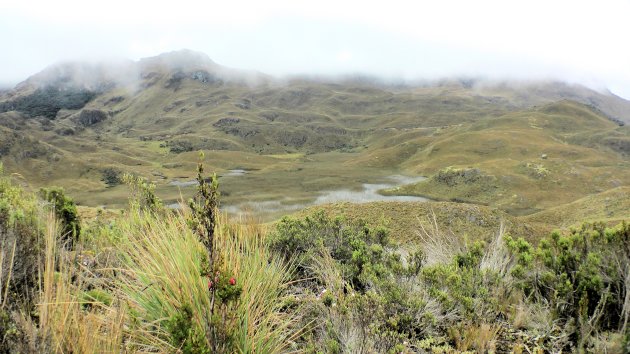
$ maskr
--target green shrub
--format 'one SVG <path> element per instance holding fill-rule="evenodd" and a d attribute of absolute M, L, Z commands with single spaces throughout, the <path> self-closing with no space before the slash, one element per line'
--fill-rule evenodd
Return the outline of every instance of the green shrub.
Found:
<path fill-rule="evenodd" d="M 106 183 L 109 187 L 112 187 L 118 185 L 122 183 L 121 172 L 120 170 L 114 168 L 108 167 L 109 168 L 105 168 L 102 172 L 102 178 L 101 180 Z"/>
<path fill-rule="evenodd" d="M 272 250 L 296 264 L 300 275 L 307 276 L 314 259 L 320 251 L 328 254 L 338 263 L 344 281 L 351 285 L 354 289 L 361 290 L 373 284 L 390 272 L 389 264 L 396 261 L 392 254 L 386 250 L 388 246 L 388 231 L 382 227 L 371 228 L 363 221 L 350 222 L 340 217 L 334 218 L 328 217 L 323 211 L 319 211 L 302 219 L 285 217 L 276 225 L 276 230 L 269 237 L 269 244 Z"/>
<path fill-rule="evenodd" d="M 534 253 L 532 246 L 521 240 L 506 239 L 508 245 L 517 258 L 518 262 L 512 273 L 521 283 L 526 293 L 536 301 L 542 301 L 550 304 L 555 318 L 563 324 L 573 343 L 579 350 L 583 350 L 592 336 L 601 331 L 614 331 L 623 329 L 628 319 L 628 313 L 625 302 L 628 290 L 625 283 L 630 269 L 630 226 L 624 222 L 615 228 L 606 228 L 603 223 L 586 224 L 565 234 L 556 231 L 542 240 Z"/>
<path fill-rule="evenodd" d="M 56 216 L 62 223 L 61 235 L 63 240 L 67 242 L 71 248 L 80 235 L 81 228 L 76 206 L 72 198 L 66 196 L 62 187 L 51 187 L 49 188 L 42 188 L 40 191 L 42 198 L 50 203 Z"/>
<path fill-rule="evenodd" d="M 129 199 L 130 207 L 132 208 L 156 212 L 161 210 L 163 206 L 162 201 L 155 194 L 155 185 L 144 178 L 133 174 L 125 173 L 122 177 L 122 181 L 129 186 L 131 193 Z"/>
<path fill-rule="evenodd" d="M 505 286 L 502 279 L 497 272 L 491 269 L 482 269 L 481 262 L 484 255 L 485 244 L 481 242 L 474 242 L 465 253 L 455 255 L 449 264 L 440 264 L 423 268 L 421 274 L 429 295 L 440 303 L 446 312 L 453 311 L 463 319 L 469 319 L 475 321 L 479 321 L 483 319 L 494 320 L 498 314 L 497 305 L 499 300 L 496 293 Z"/>
<path fill-rule="evenodd" d="M 208 346 L 203 333 L 193 325 L 193 317 L 191 305 L 184 304 L 175 315 L 170 318 L 166 323 L 166 327 L 170 335 L 170 341 L 174 348 L 179 348 L 179 352 L 186 354 L 208 354 L 212 352 Z"/>
<path fill-rule="evenodd" d="M 310 290 L 303 281 L 296 282 L 296 292 L 313 291 L 318 300 L 301 311 L 306 322 L 327 324 L 304 335 L 304 341 L 320 343 L 313 348 L 327 348 L 327 352 L 388 352 L 402 346 L 405 341 L 416 340 L 424 333 L 428 319 L 421 315 L 424 303 L 414 284 L 414 280 L 422 265 L 423 252 L 414 252 L 408 266 L 403 265 L 402 257 L 394 251 L 388 241 L 388 231 L 382 227 L 368 227 L 364 221 L 350 222 L 341 217 L 330 217 L 320 211 L 300 219 L 284 217 L 276 226 L 276 230 L 270 235 L 268 242 L 274 251 L 296 265 L 298 279 L 313 279 Z M 359 337 L 356 343 L 341 342 L 349 335 Z M 326 288 L 325 292 L 320 291 L 322 285 Z"/>

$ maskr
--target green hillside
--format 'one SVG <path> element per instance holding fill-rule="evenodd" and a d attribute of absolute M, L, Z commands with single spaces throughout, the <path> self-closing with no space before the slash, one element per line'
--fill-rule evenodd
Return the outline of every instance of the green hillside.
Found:
<path fill-rule="evenodd" d="M 494 207 L 516 216 L 547 210 L 611 188 L 629 185 L 628 144 L 630 131 L 622 125 L 628 102 L 611 95 L 559 82 L 501 83 L 447 80 L 415 86 L 394 86 L 367 80 L 354 79 L 331 81 L 301 79 L 279 80 L 260 74 L 224 68 L 198 52 L 180 51 L 121 65 L 113 77 L 105 67 L 74 64 L 49 68 L 24 82 L 0 98 L 0 156 L 7 170 L 23 174 L 32 186 L 61 185 L 83 206 L 124 207 L 127 194 L 117 178 L 126 171 L 154 180 L 158 194 L 170 204 L 189 197 L 194 189 L 189 185 L 199 149 L 205 151 L 209 167 L 221 176 L 224 206 L 242 210 L 244 204 L 274 202 L 278 210 L 264 218 L 273 218 L 311 203 L 325 191 L 360 190 L 364 183 L 380 183 L 392 175 L 427 176 L 428 180 L 381 192 L 385 195 L 421 195 L 437 200 L 472 203 Z"/>

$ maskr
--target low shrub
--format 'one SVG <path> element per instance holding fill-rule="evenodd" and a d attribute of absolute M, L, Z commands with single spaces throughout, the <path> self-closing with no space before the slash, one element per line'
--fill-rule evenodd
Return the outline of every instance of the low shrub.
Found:
<path fill-rule="evenodd" d="M 524 240 L 506 239 L 507 243 L 518 259 L 518 264 L 511 273 L 520 280 L 521 288 L 535 301 L 542 302 L 550 305 L 554 317 L 560 324 L 569 337 L 573 346 L 581 351 L 591 345 L 593 336 L 601 332 L 614 331 L 626 332 L 630 307 L 629 293 L 630 283 L 630 225 L 625 222 L 614 228 L 607 228 L 601 223 L 586 224 L 565 234 L 556 231 L 541 240 L 536 250 Z"/>
<path fill-rule="evenodd" d="M 80 236 L 81 226 L 76 206 L 72 198 L 66 195 L 62 187 L 51 187 L 49 188 L 43 188 L 40 190 L 40 194 L 43 199 L 49 202 L 55 215 L 61 222 L 61 239 L 71 248 Z"/>

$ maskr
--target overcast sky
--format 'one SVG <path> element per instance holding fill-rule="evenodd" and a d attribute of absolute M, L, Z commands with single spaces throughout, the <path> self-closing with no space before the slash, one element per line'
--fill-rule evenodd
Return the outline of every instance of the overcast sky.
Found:
<path fill-rule="evenodd" d="M 255 70 L 274 75 L 299 74 L 368 74 L 399 79 L 433 78 L 460 76 L 518 79 L 558 79 L 586 84 L 595 88 L 606 88 L 626 98 L 630 98 L 630 0 L 535 0 L 519 1 L 501 0 L 377 1 L 333 0 L 301 1 L 297 0 L 213 1 L 173 0 L 169 2 L 128 0 L 91 1 L 87 0 L 20 1 L 0 0 L 0 85 L 14 84 L 55 62 L 71 60 L 136 59 L 183 48 L 205 52 L 216 62 L 230 67 Z"/>

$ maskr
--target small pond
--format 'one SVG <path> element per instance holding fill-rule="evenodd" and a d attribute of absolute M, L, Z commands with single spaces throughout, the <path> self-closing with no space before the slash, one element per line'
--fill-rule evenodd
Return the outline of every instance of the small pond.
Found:
<path fill-rule="evenodd" d="M 269 213 L 290 212 L 299 210 L 309 206 L 340 202 L 364 203 L 380 201 L 423 202 L 429 201 L 429 199 L 416 196 L 390 196 L 378 194 L 378 191 L 421 181 L 426 177 L 411 177 L 396 175 L 387 177 L 388 182 L 378 183 L 366 183 L 362 185 L 362 190 L 355 190 L 345 189 L 320 192 L 313 202 L 307 203 L 299 203 L 290 199 L 243 203 L 238 205 L 227 205 L 223 206 L 223 210 L 233 214 L 250 213 Z"/>

